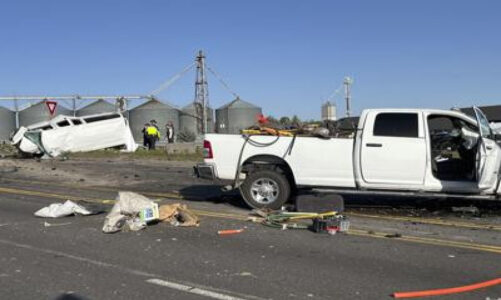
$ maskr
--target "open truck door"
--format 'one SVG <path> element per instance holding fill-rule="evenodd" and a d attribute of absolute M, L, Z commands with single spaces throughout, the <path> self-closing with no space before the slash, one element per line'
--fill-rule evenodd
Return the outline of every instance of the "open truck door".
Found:
<path fill-rule="evenodd" d="M 478 107 L 473 107 L 478 125 L 480 137 L 478 143 L 478 149 L 476 157 L 476 165 L 478 188 L 482 190 L 494 189 L 497 184 L 499 176 L 499 171 L 501 160 L 501 150 L 495 141 L 494 135 L 487 119 L 483 112 Z"/>

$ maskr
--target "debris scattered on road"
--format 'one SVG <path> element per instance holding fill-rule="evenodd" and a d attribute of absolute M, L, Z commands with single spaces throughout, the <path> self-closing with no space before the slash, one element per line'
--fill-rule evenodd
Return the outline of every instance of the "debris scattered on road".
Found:
<path fill-rule="evenodd" d="M 186 205 L 178 203 L 162 205 L 159 208 L 159 220 L 162 222 L 167 222 L 175 226 L 180 226 L 184 227 L 193 226 L 199 226 L 200 221 L 197 215 L 188 209 Z"/>
<path fill-rule="evenodd" d="M 13 146 L 2 142 L 1 144 L 0 142 L 0 158 L 14 157 L 17 152 L 17 149 Z"/>
<path fill-rule="evenodd" d="M 349 222 L 344 216 L 334 215 L 336 216 L 318 217 L 313 219 L 312 230 L 317 233 L 328 233 L 332 235 L 336 234 L 338 232 L 347 232 L 349 228 Z"/>
<path fill-rule="evenodd" d="M 243 229 L 235 229 L 233 230 L 220 230 L 218 231 L 218 235 L 222 235 L 222 236 L 226 235 L 230 235 L 242 233 L 245 230 Z"/>
<path fill-rule="evenodd" d="M 35 212 L 34 215 L 38 217 L 53 218 L 57 218 L 64 217 L 77 214 L 80 215 L 91 215 L 97 213 L 84 207 L 69 200 L 64 203 L 54 203 Z"/>
<path fill-rule="evenodd" d="M 58 223 L 54 224 L 46 222 L 44 222 L 44 227 L 54 227 L 61 226 L 70 225 L 71 223 L 72 222 L 62 223 Z"/>
<path fill-rule="evenodd" d="M 234 274 L 233 275 L 244 277 L 249 277 L 258 278 L 258 277 L 250 272 L 244 272 L 246 271 Z"/>
<path fill-rule="evenodd" d="M 469 214 L 476 216 L 480 215 L 480 212 L 478 208 L 474 206 L 467 206 L 463 207 L 452 207 L 452 212 L 458 213 Z"/>
<path fill-rule="evenodd" d="M 118 194 L 115 205 L 113 207 L 106 217 L 102 230 L 105 233 L 114 233 L 122 230 L 125 225 L 127 225 L 126 229 L 133 231 L 144 229 L 148 222 L 158 220 L 159 215 L 158 204 L 144 196 L 136 193 L 120 191 Z"/>
<path fill-rule="evenodd" d="M 284 230 L 289 229 L 310 229 L 315 232 L 320 233 L 326 233 L 335 234 L 335 232 L 347 232 L 350 225 L 349 220 L 344 216 L 338 215 L 336 211 L 332 211 L 323 213 L 305 212 L 272 211 L 268 209 L 262 209 L 260 210 L 254 210 L 253 213 L 262 219 L 261 223 L 267 226 Z M 252 217 L 249 219 L 256 222 L 259 218 L 252 219 Z"/>
<path fill-rule="evenodd" d="M 392 233 L 394 234 L 388 234 L 384 236 L 387 238 L 399 238 L 403 236 L 399 233 Z"/>

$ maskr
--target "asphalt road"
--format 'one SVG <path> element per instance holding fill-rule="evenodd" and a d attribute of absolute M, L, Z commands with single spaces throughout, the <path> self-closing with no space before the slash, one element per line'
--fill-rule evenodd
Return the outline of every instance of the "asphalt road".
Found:
<path fill-rule="evenodd" d="M 44 219 L 34 217 L 32 213 L 44 206 L 62 200 L 47 196 L 21 195 L 0 192 L 0 289 L 3 299 L 390 299 L 393 292 L 453 287 L 489 280 L 501 276 L 501 259 L 498 253 L 446 246 L 415 243 L 389 238 L 366 237 L 348 234 L 322 235 L 307 231 L 277 230 L 253 223 L 225 218 L 202 217 L 199 228 L 179 228 L 164 224 L 153 225 L 140 232 L 123 232 L 115 234 L 103 234 L 101 229 L 105 215 Z M 477 291 L 435 298 L 440 299 L 501 299 L 501 285 Z M 114 196 L 115 192 L 58 187 L 53 193 L 108 199 Z M 187 205 L 217 211 L 236 210 L 223 203 L 198 202 Z M 2 180 L 0 186 L 19 189 L 48 190 L 39 184 L 10 184 Z M 217 230 L 245 228 L 241 234 L 229 236 L 217 236 Z M 44 222 L 52 224 L 47 227 Z"/>

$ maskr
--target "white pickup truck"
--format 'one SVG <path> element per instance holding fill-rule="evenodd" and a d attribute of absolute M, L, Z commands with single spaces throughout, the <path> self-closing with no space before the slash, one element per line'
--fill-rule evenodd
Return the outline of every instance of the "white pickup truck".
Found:
<path fill-rule="evenodd" d="M 351 137 L 343 138 L 298 137 L 214 134 L 206 134 L 204 144 L 204 162 L 195 168 L 201 178 L 233 180 L 233 187 L 238 188 L 247 204 L 255 208 L 267 207 L 275 209 L 280 207 L 299 189 L 323 189 L 338 193 L 363 193 L 391 195 L 406 195 L 430 197 L 455 197 L 497 200 L 501 193 L 500 180 L 501 149 L 495 141 L 495 137 L 486 117 L 478 108 L 474 107 L 476 119 L 457 111 L 418 109 L 370 109 L 363 111 Z"/>

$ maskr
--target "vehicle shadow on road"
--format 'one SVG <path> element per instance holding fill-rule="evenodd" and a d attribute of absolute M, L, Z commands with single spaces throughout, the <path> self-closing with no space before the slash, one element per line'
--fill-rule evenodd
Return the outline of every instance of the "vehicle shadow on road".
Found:
<path fill-rule="evenodd" d="M 65 293 L 60 295 L 53 299 L 56 300 L 87 300 L 88 298 L 80 296 L 76 294 L 70 293 Z"/>
<path fill-rule="evenodd" d="M 228 191 L 230 192 L 224 192 L 221 190 L 222 186 L 218 185 L 193 185 L 191 186 L 185 187 L 179 190 L 180 195 L 186 200 L 189 201 L 210 202 L 218 204 L 226 203 L 227 204 L 234 207 L 239 208 L 249 209 L 239 194 L 238 190 Z"/>
<path fill-rule="evenodd" d="M 371 209 L 400 210 L 419 211 L 424 214 L 429 213 L 451 212 L 460 207 L 473 207 L 479 210 L 477 214 L 487 213 L 492 214 L 501 215 L 501 202 L 497 201 L 463 199 L 439 198 L 432 198 L 385 196 L 355 195 L 344 195 L 345 207 L 353 209 Z"/>

